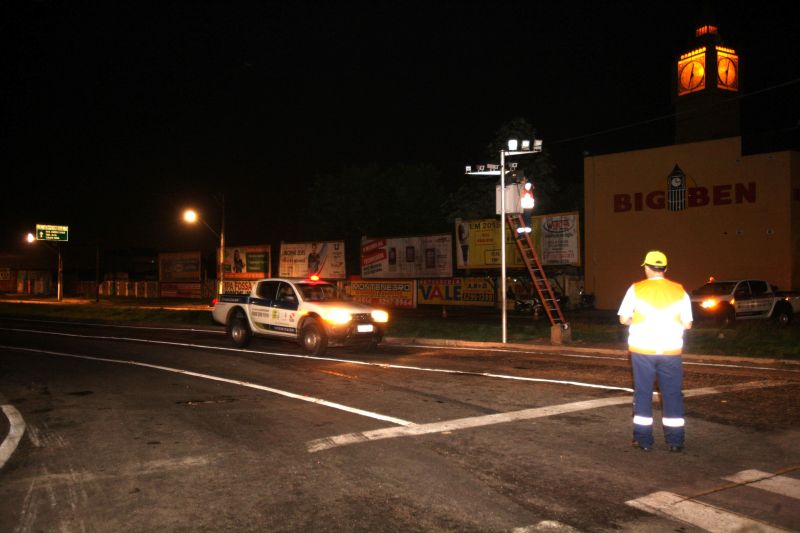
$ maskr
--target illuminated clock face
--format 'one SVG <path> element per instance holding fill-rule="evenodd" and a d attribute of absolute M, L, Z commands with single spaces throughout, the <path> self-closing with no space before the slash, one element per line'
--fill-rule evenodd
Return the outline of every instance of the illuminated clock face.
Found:
<path fill-rule="evenodd" d="M 718 87 L 731 90 L 738 90 L 738 58 L 735 56 L 720 55 L 717 62 Z"/>
<path fill-rule="evenodd" d="M 695 58 L 679 62 L 679 94 L 685 94 L 701 90 L 705 88 L 705 63 L 704 58 Z"/>
<path fill-rule="evenodd" d="M 676 188 L 680 187 L 682 184 L 682 180 L 680 177 L 676 176 L 671 179 L 671 185 Z"/>

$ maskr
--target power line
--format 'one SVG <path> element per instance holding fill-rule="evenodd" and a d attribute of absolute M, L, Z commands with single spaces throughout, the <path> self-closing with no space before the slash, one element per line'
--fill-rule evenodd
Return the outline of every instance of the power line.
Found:
<path fill-rule="evenodd" d="M 712 104 L 703 108 L 680 112 L 675 112 L 664 115 L 605 129 L 590 133 L 549 142 L 550 145 L 557 144 L 561 144 L 583 139 L 604 135 L 615 132 L 633 128 L 693 113 L 701 113 L 710 110 L 715 107 L 729 102 L 719 102 L 721 103 Z M 739 100 L 779 89 L 800 83 L 800 78 L 796 78 L 792 80 L 744 94 L 737 95 L 734 99 Z"/>

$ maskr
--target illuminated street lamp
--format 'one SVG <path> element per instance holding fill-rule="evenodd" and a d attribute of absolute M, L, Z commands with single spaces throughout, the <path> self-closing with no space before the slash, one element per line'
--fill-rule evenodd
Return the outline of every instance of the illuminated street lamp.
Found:
<path fill-rule="evenodd" d="M 507 173 L 505 159 L 510 156 L 527 155 L 542 152 L 542 140 L 537 139 L 520 141 L 516 139 L 509 139 L 506 149 L 500 149 L 500 165 L 490 164 L 477 166 L 474 172 L 471 166 L 466 166 L 466 174 L 473 175 L 499 175 L 501 191 L 500 196 L 501 236 L 501 317 L 502 343 L 507 343 L 507 311 L 506 307 L 507 297 L 506 293 L 507 289 L 506 276 L 507 263 L 505 230 L 506 224 L 506 195 L 505 174 Z M 511 170 L 516 169 L 517 163 L 510 163 Z"/>
<path fill-rule="evenodd" d="M 57 290 L 57 301 L 61 302 L 63 299 L 63 263 L 60 245 L 56 244 L 56 252 L 58 256 Z M 30 245 L 38 240 L 33 233 L 29 232 L 25 239 Z M 52 251 L 52 248 L 49 249 Z"/>
<path fill-rule="evenodd" d="M 225 238 L 225 207 L 224 196 L 222 196 L 220 202 L 222 210 L 221 223 L 221 228 L 219 232 L 215 231 L 194 209 L 188 209 L 184 211 L 183 216 L 184 221 L 191 224 L 195 223 L 199 220 L 219 239 L 220 245 L 218 268 L 218 274 L 219 278 L 217 290 L 217 294 L 222 295 L 224 288 L 224 260 Z"/>

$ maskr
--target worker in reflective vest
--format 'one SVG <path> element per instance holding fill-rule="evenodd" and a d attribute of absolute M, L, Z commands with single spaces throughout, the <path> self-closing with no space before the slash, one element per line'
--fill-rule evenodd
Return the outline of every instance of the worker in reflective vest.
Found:
<path fill-rule="evenodd" d="M 532 213 L 535 203 L 533 195 L 533 184 L 523 176 L 520 189 L 520 205 L 522 209 L 524 225 L 517 228 L 518 238 L 522 238 L 522 235 L 526 233 L 531 233 L 532 229 L 531 225 L 532 221 Z"/>
<path fill-rule="evenodd" d="M 683 375 L 682 362 L 683 332 L 693 326 L 690 298 L 682 286 L 665 278 L 667 258 L 661 251 L 647 252 L 643 265 L 646 279 L 630 286 L 618 311 L 620 323 L 629 326 L 628 342 L 634 379 L 633 426 L 633 445 L 648 452 L 653 447 L 653 413 L 652 402 L 655 380 L 658 380 L 662 403 L 662 423 L 666 442 L 670 451 L 680 452 L 684 449 L 685 430 L 684 410 L 682 390 Z"/>

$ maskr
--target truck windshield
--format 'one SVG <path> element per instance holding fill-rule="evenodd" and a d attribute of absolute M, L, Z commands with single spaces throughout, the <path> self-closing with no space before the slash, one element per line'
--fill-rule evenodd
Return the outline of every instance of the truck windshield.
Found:
<path fill-rule="evenodd" d="M 724 295 L 731 294 L 737 282 L 714 282 L 712 283 L 708 283 L 693 291 L 693 295 Z"/>
<path fill-rule="evenodd" d="M 297 284 L 297 288 L 301 291 L 304 300 L 315 301 L 320 301 L 341 300 L 341 299 L 335 286 L 330 284 L 320 283 L 315 284 Z"/>

